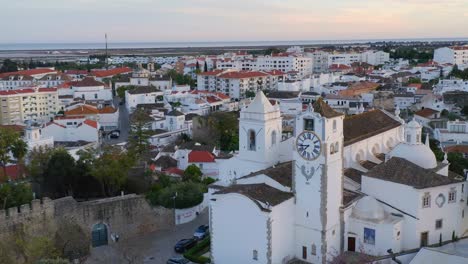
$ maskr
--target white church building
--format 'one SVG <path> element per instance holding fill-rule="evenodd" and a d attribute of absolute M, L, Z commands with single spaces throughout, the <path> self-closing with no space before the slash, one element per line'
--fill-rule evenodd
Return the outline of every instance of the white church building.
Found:
<path fill-rule="evenodd" d="M 451 240 L 453 234 L 459 237 L 468 235 L 468 228 L 466 179 L 448 170 L 448 161 L 438 162 L 427 143 L 421 143 L 421 127 L 415 120 L 406 124 L 402 119 L 387 112 L 376 110 L 348 117 L 334 110 L 321 99 L 296 116 L 294 137 L 286 139 L 282 137 L 279 106 L 272 105 L 260 91 L 253 102 L 241 111 L 239 130 L 239 154 L 220 165 L 219 181 L 210 187 L 210 218 L 212 263 L 220 264 L 257 263 L 279 264 L 286 263 L 326 263 L 335 256 L 347 251 L 376 256 L 388 255 L 387 250 L 391 249 L 394 253 Z"/>

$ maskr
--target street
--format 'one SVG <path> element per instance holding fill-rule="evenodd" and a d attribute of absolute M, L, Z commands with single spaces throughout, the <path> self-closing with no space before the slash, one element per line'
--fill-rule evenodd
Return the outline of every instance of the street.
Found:
<path fill-rule="evenodd" d="M 107 137 L 103 139 L 103 142 L 109 144 L 116 144 L 124 142 L 126 142 L 128 138 L 130 127 L 129 115 L 128 111 L 125 106 L 125 104 L 120 105 L 119 102 L 120 102 L 120 98 L 116 96 L 115 98 L 114 96 L 114 106 L 119 108 L 119 126 L 120 134 L 119 138 L 115 139 L 112 139 Z"/>
<path fill-rule="evenodd" d="M 173 248 L 177 241 L 184 238 L 191 238 L 197 227 L 203 224 L 208 224 L 208 210 L 204 210 L 197 219 L 189 223 L 176 226 L 170 230 L 166 230 L 149 233 L 143 236 L 133 238 L 126 241 L 121 241 L 107 246 L 103 246 L 91 249 L 91 256 L 87 259 L 86 264 L 98 264 L 107 263 L 111 264 L 118 263 L 130 263 L 135 264 L 139 263 L 150 264 L 164 264 L 171 257 L 180 255 L 175 253 Z"/>

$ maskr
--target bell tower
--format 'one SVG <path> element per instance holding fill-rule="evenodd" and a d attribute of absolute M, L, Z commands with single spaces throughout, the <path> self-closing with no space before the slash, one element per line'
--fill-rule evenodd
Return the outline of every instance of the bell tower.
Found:
<path fill-rule="evenodd" d="M 240 114 L 239 129 L 239 155 L 242 159 L 266 164 L 268 166 L 276 164 L 279 159 L 279 152 L 282 133 L 282 119 L 280 115 L 280 110 L 277 104 L 272 105 L 262 91 L 259 91 L 252 102 L 247 106 L 241 110 Z"/>
<path fill-rule="evenodd" d="M 310 263 L 326 263 L 330 256 L 341 252 L 341 233 L 342 225 L 340 209 L 342 205 L 343 129 L 343 114 L 335 111 L 320 98 L 304 112 L 297 116 L 295 122 L 295 140 L 293 154 L 293 187 L 295 194 L 295 225 L 296 247 L 295 253 L 297 258 Z"/>

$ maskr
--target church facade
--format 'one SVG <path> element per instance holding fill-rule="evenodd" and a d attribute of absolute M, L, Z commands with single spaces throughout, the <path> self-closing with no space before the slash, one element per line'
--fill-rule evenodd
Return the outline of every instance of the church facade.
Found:
<path fill-rule="evenodd" d="M 219 182 L 211 186 L 210 219 L 212 261 L 217 264 L 258 263 L 280 264 L 298 260 L 308 263 L 325 263 L 345 251 L 352 251 L 375 256 L 387 255 L 387 249 L 396 252 L 413 249 L 451 239 L 453 234 L 459 237 L 467 234 L 468 228 L 466 179 L 449 171 L 447 159 L 438 163 L 427 142 L 422 144 L 421 126 L 415 120 L 406 124 L 400 117 L 380 110 L 374 110 L 358 115 L 347 117 L 335 111 L 320 99 L 296 116 L 294 136 L 290 138 L 282 137 L 280 107 L 272 104 L 260 91 L 253 102 L 242 110 L 239 127 L 239 154 L 226 161 L 225 169 L 220 169 Z"/>

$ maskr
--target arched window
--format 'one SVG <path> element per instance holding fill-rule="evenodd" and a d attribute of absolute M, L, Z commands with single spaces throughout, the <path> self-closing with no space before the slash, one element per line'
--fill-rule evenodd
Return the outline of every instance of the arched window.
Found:
<path fill-rule="evenodd" d="M 311 249 L 311 254 L 315 256 L 316 254 L 317 249 L 315 244 L 312 244 Z"/>
<path fill-rule="evenodd" d="M 272 146 L 276 144 L 276 142 L 277 134 L 275 130 L 271 133 L 271 144 Z"/>
<path fill-rule="evenodd" d="M 337 141 L 335 144 L 335 153 L 339 152 L 339 144 Z"/>
<path fill-rule="evenodd" d="M 249 130 L 248 135 L 248 148 L 249 150 L 254 151 L 256 150 L 256 135 L 254 130 Z"/>
<path fill-rule="evenodd" d="M 337 121 L 335 120 L 333 120 L 333 131 L 335 132 L 337 129 Z"/>
<path fill-rule="evenodd" d="M 330 145 L 330 154 L 334 154 L 335 152 L 335 147 L 333 143 Z"/>
<path fill-rule="evenodd" d="M 252 254 L 253 252 L 253 258 L 252 256 L 253 260 L 258 260 L 258 251 L 257 250 L 253 250 Z"/>

